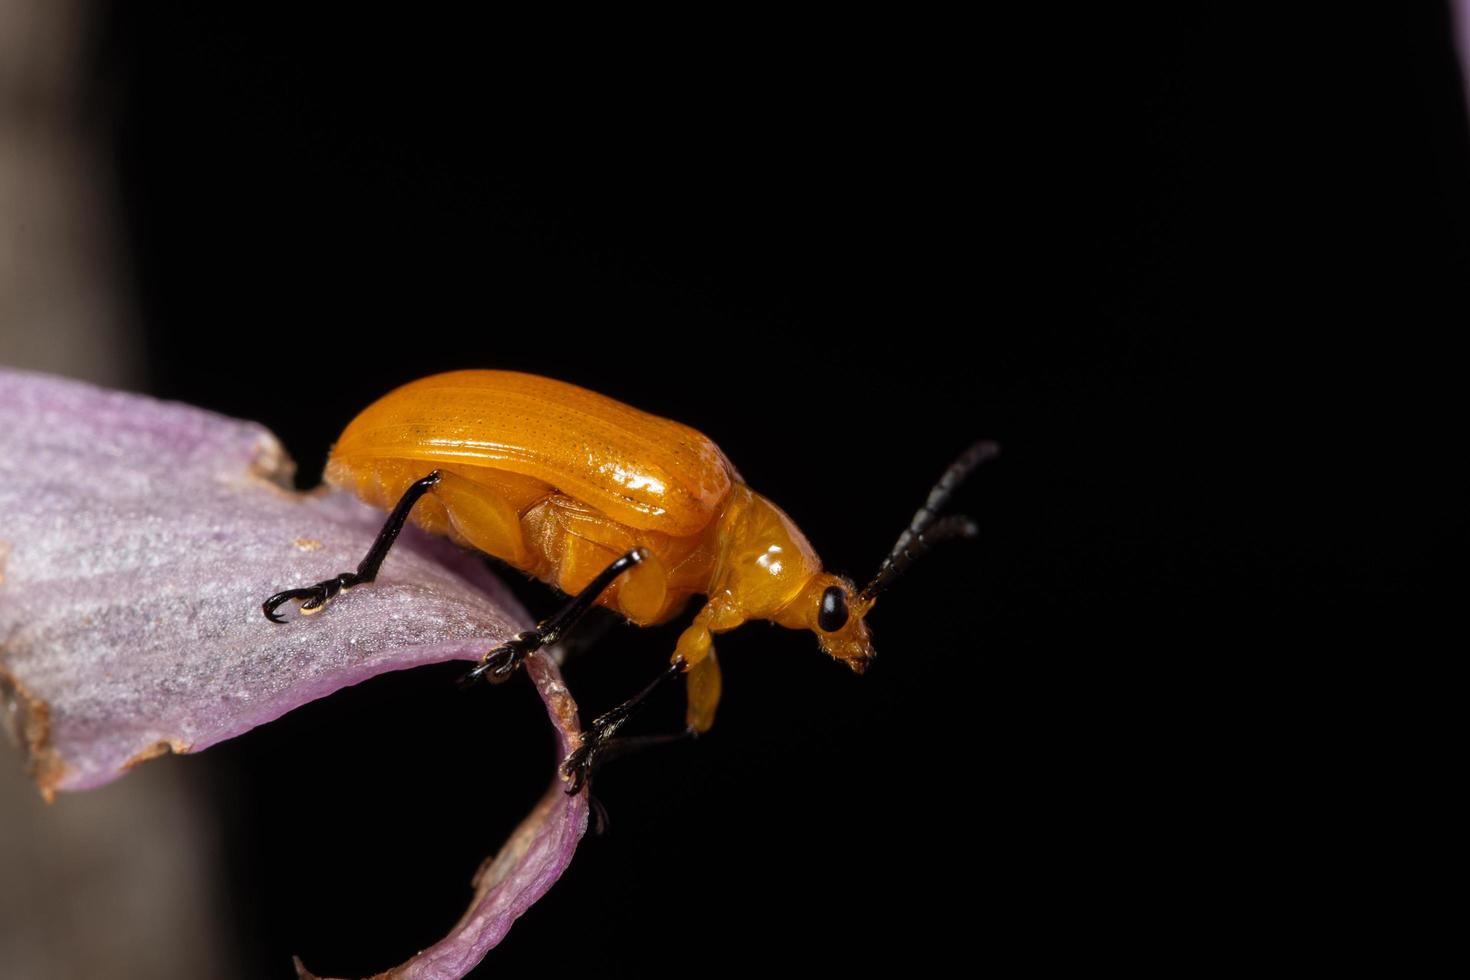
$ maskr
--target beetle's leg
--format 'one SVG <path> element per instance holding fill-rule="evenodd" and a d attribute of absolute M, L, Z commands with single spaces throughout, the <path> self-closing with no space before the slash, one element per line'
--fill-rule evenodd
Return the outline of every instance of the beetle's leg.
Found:
<path fill-rule="evenodd" d="M 619 728 L 627 721 L 652 693 L 669 680 L 685 672 L 689 668 L 682 658 L 676 660 L 652 682 L 631 698 L 595 719 L 583 736 L 581 746 L 567 756 L 561 765 L 561 774 L 572 781 L 572 785 L 566 792 L 573 796 L 583 788 L 601 752 L 613 738 Z M 668 737 L 652 736 L 657 741 L 672 740 Z M 691 727 L 685 734 L 697 734 Z"/>
<path fill-rule="evenodd" d="M 568 790 L 568 795 L 574 795 L 608 764 L 622 758 L 641 754 L 646 750 L 697 738 L 700 733 L 693 729 L 687 728 L 673 733 L 614 737 L 603 744 L 592 761 L 587 765 L 585 773 L 575 777 L 580 782 Z M 603 836 L 610 821 L 605 809 L 597 798 L 589 793 L 588 800 L 594 806 L 596 823 L 593 830 L 594 835 Z"/>
<path fill-rule="evenodd" d="M 651 685 L 634 698 L 594 721 L 585 748 L 585 758 L 573 753 L 563 764 L 563 772 L 575 779 L 571 793 L 576 792 L 596 768 L 616 759 L 654 747 L 697 737 L 708 731 L 712 725 L 721 685 L 719 668 L 713 647 L 708 647 L 702 659 L 690 667 L 677 657 L 673 665 Z M 646 697 L 666 680 L 679 672 L 681 664 L 686 675 L 687 702 L 686 727 L 675 733 L 611 737 L 617 729 Z"/>
<path fill-rule="evenodd" d="M 577 623 L 594 605 L 601 594 L 619 575 L 643 561 L 650 555 L 646 548 L 637 547 L 620 557 L 608 566 L 590 583 L 557 612 L 530 630 L 524 631 L 483 655 L 479 664 L 461 679 L 461 686 L 467 686 L 485 676 L 495 684 L 510 677 L 527 655 L 543 647 L 554 643 Z"/>
<path fill-rule="evenodd" d="M 436 486 L 441 478 L 440 472 L 435 470 L 409 487 L 401 497 L 377 536 L 369 551 L 355 572 L 347 572 L 307 588 L 282 591 L 266 600 L 262 608 L 267 618 L 276 623 L 285 622 L 274 611 L 289 600 L 302 599 L 300 613 L 309 615 L 318 611 L 340 592 L 374 580 L 383 562 L 406 522 L 410 511 L 420 498 Z"/>
<path fill-rule="evenodd" d="M 704 659 L 688 668 L 686 687 L 686 723 L 691 733 L 702 734 L 713 726 L 716 710 L 720 701 L 722 684 L 721 674 L 714 648 L 710 647 Z"/>
<path fill-rule="evenodd" d="M 721 695 L 721 676 L 713 644 L 713 638 L 705 617 L 702 613 L 681 635 L 676 646 L 674 658 L 683 660 L 687 664 L 688 675 L 686 687 L 686 723 L 691 730 L 702 734 L 712 726 Z"/>

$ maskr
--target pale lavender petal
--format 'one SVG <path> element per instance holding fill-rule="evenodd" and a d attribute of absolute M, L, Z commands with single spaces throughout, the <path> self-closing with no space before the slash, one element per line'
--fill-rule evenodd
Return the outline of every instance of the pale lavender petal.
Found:
<path fill-rule="evenodd" d="M 290 465 L 274 437 L 262 427 L 195 409 L 40 375 L 0 370 L 0 685 L 10 722 L 31 753 L 33 772 L 44 793 L 97 786 L 163 751 L 191 752 L 248 730 L 308 701 L 386 671 L 451 659 L 473 659 L 529 622 L 520 606 L 474 557 L 409 527 L 373 586 L 343 594 L 315 619 L 272 625 L 261 614 L 262 599 L 280 589 L 307 585 L 355 566 L 384 517 L 342 493 L 297 493 L 289 488 Z M 587 825 L 587 793 L 568 796 L 559 777 L 500 852 L 476 875 L 474 903 L 446 939 L 381 977 L 457 978 L 466 974 L 565 870 Z M 555 727 L 563 757 L 580 743 L 575 706 L 551 660 L 536 654 L 526 664 Z"/>
<path fill-rule="evenodd" d="M 453 547 L 408 530 L 373 587 L 342 594 L 320 618 L 277 626 L 264 620 L 259 603 L 278 588 L 302 586 L 355 566 L 383 520 L 381 514 L 341 494 L 298 494 L 287 489 L 290 465 L 273 436 L 262 427 L 191 408 L 34 374 L 0 371 L 0 676 L 14 697 L 11 716 L 36 732 L 45 788 L 78 789 L 113 779 L 130 761 L 166 745 L 180 751 L 204 747 L 274 718 L 293 707 L 387 670 L 456 658 L 471 659 L 527 623 L 519 605 L 479 563 Z"/>
<path fill-rule="evenodd" d="M 389 670 L 457 658 L 470 660 L 526 624 L 525 615 L 493 577 L 453 547 L 417 533 L 406 534 L 373 586 L 344 593 L 316 618 L 273 625 L 260 613 L 262 599 L 283 588 L 303 586 L 355 567 L 383 520 L 382 514 L 341 493 L 299 494 L 282 485 L 290 466 L 275 438 L 262 427 L 191 408 L 38 375 L 0 371 L 0 679 L 12 724 L 31 751 L 33 772 L 43 792 L 87 788 L 109 781 L 138 761 L 169 751 L 192 752 L 248 730 L 311 700 Z"/>

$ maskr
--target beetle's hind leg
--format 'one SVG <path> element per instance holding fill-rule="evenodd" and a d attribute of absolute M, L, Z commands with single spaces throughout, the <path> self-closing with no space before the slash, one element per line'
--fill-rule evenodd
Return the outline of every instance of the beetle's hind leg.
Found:
<path fill-rule="evenodd" d="M 422 496 L 434 488 L 441 481 L 441 472 L 435 470 L 410 486 L 393 509 L 367 554 L 355 572 L 345 572 L 310 587 L 281 591 L 264 601 L 262 608 L 266 617 L 277 624 L 285 621 L 274 611 L 289 600 L 301 600 L 300 613 L 309 615 L 318 611 L 340 592 L 374 580 L 383 562 L 406 522 L 410 511 Z"/>
<path fill-rule="evenodd" d="M 649 557 L 648 549 L 637 547 L 624 554 L 609 565 L 562 608 L 532 629 L 520 633 L 482 656 L 478 665 L 460 680 L 461 686 L 467 686 L 482 678 L 498 683 L 509 678 L 527 655 L 543 647 L 554 643 L 573 627 L 595 604 L 600 595 L 623 573 Z"/>

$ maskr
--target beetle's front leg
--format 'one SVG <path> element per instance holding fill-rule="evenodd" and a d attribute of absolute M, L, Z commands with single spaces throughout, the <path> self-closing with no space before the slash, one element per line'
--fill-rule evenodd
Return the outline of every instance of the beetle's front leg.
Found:
<path fill-rule="evenodd" d="M 572 781 L 571 794 L 579 791 L 597 764 L 646 746 L 662 744 L 704 734 L 712 726 L 721 691 L 721 676 L 706 618 L 702 613 L 681 636 L 669 668 L 638 694 L 593 721 L 583 739 L 582 745 L 563 762 L 561 772 Z M 667 681 L 681 673 L 686 676 L 686 729 L 675 734 L 617 738 L 613 737 L 644 700 Z"/>
<path fill-rule="evenodd" d="M 691 731 L 702 734 L 712 727 L 721 694 L 721 675 L 714 649 L 712 634 L 701 614 L 681 635 L 677 644 L 674 659 L 684 661 L 688 666 L 686 689 L 686 724 Z"/>
<path fill-rule="evenodd" d="M 380 531 L 369 551 L 355 572 L 346 572 L 312 586 L 278 592 L 263 603 L 262 609 L 268 619 L 277 624 L 285 621 L 274 611 L 288 601 L 301 599 L 300 613 L 308 615 L 317 612 L 339 593 L 374 580 L 383 562 L 406 522 L 410 511 L 422 496 L 437 486 L 441 479 L 441 471 L 435 470 L 409 487 L 399 500 Z"/>
<path fill-rule="evenodd" d="M 581 746 L 568 755 L 561 765 L 561 774 L 573 783 L 566 792 L 573 796 L 582 789 L 599 759 L 599 753 L 612 741 L 615 734 L 652 693 L 669 680 L 687 671 L 688 667 L 684 660 L 676 659 L 668 668 L 637 694 L 595 719 L 583 734 Z M 692 727 L 673 738 L 697 734 Z M 669 737 L 655 737 L 657 741 L 666 741 Z"/>

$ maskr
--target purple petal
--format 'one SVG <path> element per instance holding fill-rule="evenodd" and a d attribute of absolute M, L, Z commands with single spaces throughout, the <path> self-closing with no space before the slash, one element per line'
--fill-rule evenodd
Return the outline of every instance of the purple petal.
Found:
<path fill-rule="evenodd" d="M 42 791 L 88 788 L 109 781 L 138 761 L 169 751 L 194 751 L 248 730 L 312 700 L 385 671 L 456 658 L 472 659 L 525 625 L 524 614 L 491 576 L 420 535 L 404 536 L 374 586 L 342 595 L 316 620 L 271 624 L 259 604 L 278 589 L 307 585 L 355 567 L 382 522 L 382 514 L 341 493 L 298 494 L 282 486 L 290 466 L 274 437 L 261 427 L 190 408 L 44 377 L 6 372 L 0 378 L 0 675 Z"/>
<path fill-rule="evenodd" d="M 44 794 L 96 786 L 163 752 L 193 752 L 280 716 L 295 707 L 386 671 L 453 659 L 473 659 L 529 623 L 524 611 L 478 561 L 446 543 L 408 528 L 372 587 L 344 593 L 314 620 L 271 624 L 261 615 L 261 601 L 280 589 L 304 586 L 355 567 L 383 520 L 382 514 L 343 494 L 289 490 L 290 465 L 276 439 L 262 427 L 187 407 L 34 374 L 0 370 L 0 684 L 11 726 L 29 749 L 33 774 Z M 565 869 L 587 824 L 586 793 L 569 798 L 555 779 L 545 798 L 477 877 L 475 902 L 447 939 L 384 976 L 455 978 L 470 970 Z M 574 705 L 550 659 L 537 655 L 527 666 L 553 720 L 564 755 L 580 740 Z"/>

